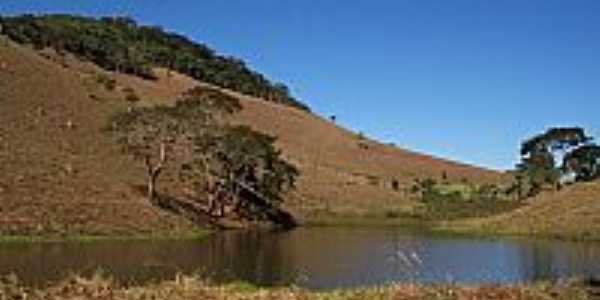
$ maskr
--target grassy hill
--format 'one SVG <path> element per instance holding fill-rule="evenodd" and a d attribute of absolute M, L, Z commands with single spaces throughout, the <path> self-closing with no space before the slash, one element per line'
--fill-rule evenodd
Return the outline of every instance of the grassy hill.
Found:
<path fill-rule="evenodd" d="M 600 240 L 600 182 L 594 182 L 580 183 L 576 185 L 567 187 L 560 191 L 546 191 L 532 198 L 528 199 L 525 205 L 513 211 L 490 217 L 458 222 L 450 225 L 454 231 L 491 233 L 515 235 L 534 235 L 546 237 L 583 240 Z"/>
<path fill-rule="evenodd" d="M 151 205 L 138 190 L 145 180 L 144 166 L 123 153 L 104 132 L 109 115 L 133 105 L 169 104 L 190 87 L 210 85 L 189 76 L 159 68 L 152 69 L 155 79 L 149 80 L 129 74 L 112 72 L 68 53 L 58 54 L 55 50 L 33 48 L 15 43 L 5 36 L 0 36 L 0 234 L 158 235 L 191 232 L 195 226 L 192 222 Z M 371 141 L 301 109 L 222 89 L 240 99 L 243 107 L 240 113 L 232 117 L 232 122 L 249 125 L 258 130 L 278 137 L 277 143 L 287 160 L 297 165 L 302 174 L 296 191 L 289 195 L 287 207 L 301 218 L 323 210 L 343 213 L 355 213 L 392 210 L 409 210 L 416 205 L 407 192 L 415 178 L 441 177 L 444 172 L 451 181 L 467 180 L 476 183 L 496 181 L 500 173 L 439 159 Z M 175 171 L 167 169 L 158 189 L 177 195 L 185 192 L 177 184 Z M 399 190 L 391 189 L 394 181 L 398 182 Z M 106 82 L 114 79 L 114 87 Z M 133 94 L 138 102 L 131 103 Z"/>

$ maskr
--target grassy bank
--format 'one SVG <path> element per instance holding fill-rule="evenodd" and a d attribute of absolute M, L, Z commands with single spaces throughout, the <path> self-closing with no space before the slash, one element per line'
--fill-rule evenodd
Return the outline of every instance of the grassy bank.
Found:
<path fill-rule="evenodd" d="M 303 219 L 303 224 L 309 226 L 393 226 L 434 230 L 446 224 L 452 224 L 473 218 L 488 217 L 511 211 L 520 207 L 522 203 L 504 199 L 495 199 L 478 195 L 472 196 L 462 196 L 458 193 L 448 194 L 432 194 L 420 199 L 411 199 L 413 205 L 405 207 L 389 204 L 382 206 L 373 206 L 357 208 L 347 207 L 343 210 L 334 209 L 313 211 L 306 214 Z"/>
<path fill-rule="evenodd" d="M 570 228 L 566 227 L 558 228 L 556 227 L 546 228 L 542 226 L 536 227 L 521 227 L 516 225 L 512 226 L 494 226 L 494 224 L 483 223 L 480 219 L 471 219 L 447 221 L 437 221 L 407 214 L 392 217 L 386 216 L 360 215 L 354 214 L 322 214 L 308 218 L 303 221 L 303 226 L 314 227 L 396 227 L 408 230 L 415 230 L 437 235 L 482 238 L 523 237 L 570 241 L 593 242 L 600 241 L 600 231 L 588 228 Z"/>
<path fill-rule="evenodd" d="M 485 299 L 526 299 L 530 300 L 555 299 L 574 300 L 597 299 L 598 291 L 582 280 L 557 284 L 543 283 L 530 285 L 496 286 L 487 285 L 475 287 L 453 286 L 426 286 L 410 284 L 402 284 L 360 289 L 338 290 L 322 292 L 315 292 L 293 287 L 273 288 L 261 288 L 245 283 L 235 283 L 223 285 L 215 285 L 208 281 L 194 277 L 179 276 L 173 280 L 139 286 L 124 286 L 106 277 L 98 276 L 89 279 L 78 277 L 72 277 L 61 282 L 50 285 L 43 289 L 30 289 L 20 284 L 16 278 L 9 276 L 3 278 L 0 282 L 0 296 L 4 299 L 119 299 L 127 300 L 132 299 L 195 299 L 230 300 L 253 299 L 288 300 L 299 299 L 305 300 L 382 299 L 443 300 L 454 299 L 458 300 Z"/>
<path fill-rule="evenodd" d="M 483 237 L 522 237 L 539 238 L 557 240 L 585 242 L 600 242 L 600 231 L 588 228 L 579 228 L 557 227 L 546 228 L 542 226 L 537 227 L 531 227 L 519 226 L 518 224 L 512 225 L 504 225 L 500 226 L 492 224 L 485 223 L 480 220 L 475 219 L 456 222 L 440 222 L 428 228 L 433 233 L 454 235 Z"/>
<path fill-rule="evenodd" d="M 212 231 L 201 229 L 198 230 L 168 233 L 143 234 L 123 235 L 0 235 L 0 243 L 28 243 L 51 242 L 75 242 L 80 243 L 84 242 L 107 241 L 120 241 L 125 240 L 130 241 L 141 240 L 139 241 L 148 240 L 201 240 L 206 238 L 212 234 Z"/>
<path fill-rule="evenodd" d="M 423 220 L 423 219 L 405 212 L 387 211 L 349 212 L 322 211 L 313 213 L 305 217 L 302 221 L 302 226 L 317 227 L 340 226 L 346 227 L 351 226 L 365 227 L 374 226 L 415 227 L 421 228 L 430 226 L 430 222 Z"/>

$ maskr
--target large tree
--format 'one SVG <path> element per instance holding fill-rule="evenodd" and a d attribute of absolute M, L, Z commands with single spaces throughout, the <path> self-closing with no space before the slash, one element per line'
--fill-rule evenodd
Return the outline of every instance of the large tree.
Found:
<path fill-rule="evenodd" d="M 586 135 L 584 129 L 577 127 L 557 127 L 548 129 L 545 133 L 537 135 L 523 142 L 521 148 L 521 155 L 526 157 L 529 156 L 533 156 L 540 153 L 554 153 L 558 151 L 567 151 L 572 148 L 579 146 L 592 140 L 592 138 Z"/>
<path fill-rule="evenodd" d="M 193 142 L 196 137 L 205 135 L 218 125 L 225 114 L 231 113 L 239 109 L 240 105 L 237 99 L 226 95 L 216 90 L 203 88 L 194 88 L 185 93 L 173 106 L 161 106 L 132 108 L 113 116 L 110 123 L 110 130 L 126 152 L 131 154 L 144 163 L 147 171 L 147 195 L 150 201 L 154 201 L 156 197 L 156 187 L 157 181 L 165 166 L 170 160 L 169 153 L 177 153 L 180 160 L 176 162 L 180 166 L 188 164 L 192 158 L 193 150 Z"/>
<path fill-rule="evenodd" d="M 215 136 L 214 145 L 210 152 L 213 158 L 212 173 L 217 178 L 216 183 L 224 191 L 229 202 L 219 203 L 221 210 L 224 204 L 229 204 L 236 213 L 255 217 L 264 218 L 263 213 L 270 208 L 277 208 L 283 200 L 282 195 L 289 189 L 294 187 L 295 179 L 299 171 L 292 165 L 283 160 L 280 153 L 274 146 L 275 138 L 255 131 L 246 126 L 233 126 L 224 128 Z"/>
<path fill-rule="evenodd" d="M 115 115 L 111 124 L 111 130 L 125 151 L 144 162 L 147 170 L 147 188 L 148 198 L 155 203 L 157 199 L 156 185 L 162 170 L 168 165 L 179 171 L 181 183 L 194 186 L 198 196 L 205 196 L 208 201 L 208 213 L 215 217 L 222 217 L 229 213 L 234 213 L 241 218 L 252 219 L 282 220 L 291 224 L 279 208 L 285 193 L 293 187 L 298 173 L 296 168 L 284 160 L 274 144 L 275 138 L 255 131 L 245 126 L 232 126 L 227 123 L 227 116 L 241 108 L 238 100 L 216 89 L 195 88 L 187 92 L 172 106 L 158 106 L 137 108 Z"/>
<path fill-rule="evenodd" d="M 556 127 L 548 129 L 546 132 L 537 135 L 523 142 L 520 149 L 521 161 L 517 166 L 518 171 L 529 179 L 530 188 L 529 195 L 533 195 L 540 191 L 544 184 L 556 184 L 562 173 L 565 169 L 565 159 L 559 167 L 556 162 L 561 155 L 565 158 L 571 157 L 573 153 L 580 153 L 580 149 L 590 145 L 592 138 L 585 133 L 584 129 L 577 127 Z M 573 162 L 573 159 L 568 160 Z"/>

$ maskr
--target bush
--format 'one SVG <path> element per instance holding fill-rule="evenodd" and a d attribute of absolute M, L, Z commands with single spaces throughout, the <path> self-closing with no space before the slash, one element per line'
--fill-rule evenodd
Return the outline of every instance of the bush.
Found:
<path fill-rule="evenodd" d="M 389 210 L 385 212 L 385 217 L 389 219 L 396 219 L 400 217 L 400 213 L 397 211 L 393 210 Z"/>
<path fill-rule="evenodd" d="M 140 98 L 132 88 L 128 87 L 123 90 L 123 91 L 125 94 L 125 100 L 128 102 L 135 103 L 140 101 L 141 100 Z"/>
<path fill-rule="evenodd" d="M 115 89 L 116 87 L 116 80 L 104 74 L 98 74 L 96 77 L 96 79 L 97 83 L 101 84 L 104 88 L 111 91 Z"/>
<path fill-rule="evenodd" d="M 126 101 L 133 103 L 139 102 L 140 100 L 139 96 L 136 95 L 138 94 L 132 93 L 128 94 L 127 94 L 125 98 Z"/>

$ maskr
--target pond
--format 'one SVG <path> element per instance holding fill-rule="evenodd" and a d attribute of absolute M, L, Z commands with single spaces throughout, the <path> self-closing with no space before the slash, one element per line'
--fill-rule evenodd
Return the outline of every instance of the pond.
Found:
<path fill-rule="evenodd" d="M 100 269 L 127 283 L 141 283 L 151 280 L 172 279 L 177 272 L 189 273 L 199 272 L 219 280 L 241 280 L 261 285 L 295 284 L 312 289 L 325 289 L 367 286 L 396 282 L 445 283 L 477 284 L 482 283 L 523 283 L 541 280 L 549 280 L 579 276 L 600 276 L 600 244 L 526 239 L 503 239 L 491 240 L 438 236 L 411 232 L 390 228 L 335 228 L 302 228 L 287 232 L 226 232 L 217 234 L 203 241 L 104 241 L 80 243 L 60 243 L 0 244 L 0 274 L 15 273 L 27 284 L 38 285 L 63 278 L 70 273 L 91 274 Z"/>

